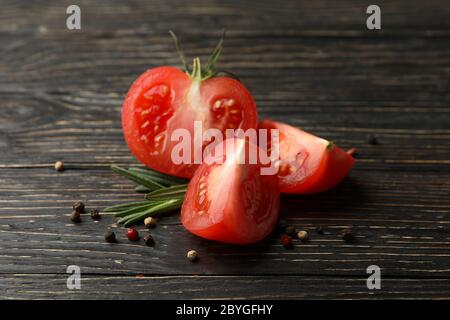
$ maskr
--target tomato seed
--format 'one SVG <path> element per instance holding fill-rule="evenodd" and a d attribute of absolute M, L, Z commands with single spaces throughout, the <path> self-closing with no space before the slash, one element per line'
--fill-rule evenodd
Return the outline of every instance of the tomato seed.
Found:
<path fill-rule="evenodd" d="M 290 164 L 283 163 L 285 164 L 281 164 L 279 167 L 278 175 L 281 176 L 286 176 L 292 173 L 292 169 Z"/>

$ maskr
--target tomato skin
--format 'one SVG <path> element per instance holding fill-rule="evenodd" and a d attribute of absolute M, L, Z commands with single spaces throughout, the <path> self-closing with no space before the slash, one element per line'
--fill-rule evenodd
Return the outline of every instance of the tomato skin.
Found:
<path fill-rule="evenodd" d="M 251 128 L 257 129 L 257 114 L 255 102 L 246 88 L 239 82 L 233 79 L 224 77 L 214 77 L 200 82 L 192 79 L 185 73 L 175 67 L 165 66 L 148 70 L 138 77 L 131 86 L 123 104 L 122 113 L 122 126 L 125 139 L 129 148 L 137 159 L 152 169 L 176 176 L 191 178 L 199 164 L 176 164 L 171 161 L 171 152 L 176 142 L 171 141 L 171 135 L 174 130 L 182 128 L 187 129 L 193 138 L 194 126 L 194 121 L 202 121 L 203 131 L 213 127 L 222 130 L 229 128 L 235 129 L 240 128 L 244 130 Z M 217 101 L 222 102 L 221 108 L 218 112 L 213 108 Z M 231 101 L 234 105 L 228 106 Z"/>
<path fill-rule="evenodd" d="M 280 190 L 282 193 L 305 194 L 319 193 L 329 190 L 335 186 L 348 175 L 355 162 L 354 158 L 346 152 L 332 143 L 328 141 L 286 124 L 269 120 L 260 121 L 259 129 L 278 129 L 280 133 L 280 159 L 282 164 L 288 158 L 292 160 L 295 154 L 304 154 L 302 161 L 293 173 L 283 174 L 279 171 L 278 178 L 279 176 Z"/>
<path fill-rule="evenodd" d="M 317 171 L 304 183 L 295 185 L 288 184 L 282 188 L 284 193 L 310 194 L 324 192 L 334 187 L 346 177 L 351 170 L 355 162 L 354 158 L 335 145 L 331 150 L 326 150 L 323 154 L 323 158 Z"/>
<path fill-rule="evenodd" d="M 195 235 L 212 240 L 236 244 L 244 244 L 253 243 L 261 240 L 271 233 L 277 222 L 280 203 L 280 194 L 276 175 L 260 175 L 260 164 L 240 164 L 234 163 L 230 164 L 225 162 L 224 164 L 211 164 L 203 163 L 198 169 L 189 183 L 181 214 L 184 227 Z M 232 139 L 238 144 L 247 144 L 243 139 Z M 226 158 L 236 156 L 227 151 Z M 223 147 L 224 142 L 217 146 L 216 150 Z M 254 144 L 249 147 L 258 148 Z"/>
<path fill-rule="evenodd" d="M 123 135 L 130 150 L 138 160 L 148 166 L 153 168 L 153 165 L 148 153 L 146 143 L 140 137 L 140 124 L 135 114 L 135 111 L 138 99 L 142 96 L 145 89 L 151 87 L 155 83 L 164 83 L 168 78 L 172 81 L 179 78 L 179 82 L 188 81 L 188 76 L 175 67 L 158 67 L 156 68 L 147 70 L 135 80 L 130 88 L 123 104 L 122 113 L 122 123 Z M 158 170 L 162 171 L 166 173 L 170 173 L 168 168 L 163 167 Z"/>

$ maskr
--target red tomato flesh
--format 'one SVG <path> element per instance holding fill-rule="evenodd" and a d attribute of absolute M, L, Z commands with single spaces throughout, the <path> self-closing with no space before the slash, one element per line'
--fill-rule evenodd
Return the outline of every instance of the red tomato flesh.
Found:
<path fill-rule="evenodd" d="M 265 120 L 259 123 L 259 128 L 268 130 L 279 129 L 280 149 L 280 158 L 278 174 L 281 192 L 286 193 L 311 194 L 325 191 L 337 185 L 350 171 L 353 166 L 355 161 L 353 157 L 331 142 L 286 124 L 269 120 Z"/>
<path fill-rule="evenodd" d="M 192 176 L 198 164 L 181 164 L 174 164 L 171 160 L 171 151 L 178 141 L 171 141 L 171 135 L 174 130 L 181 128 L 189 130 L 193 138 L 194 121 L 202 121 L 202 129 L 217 128 L 223 132 L 227 129 L 240 129 L 257 128 L 257 113 L 254 101 L 250 93 L 239 81 L 225 77 L 215 77 L 202 81 L 192 79 L 189 75 L 174 67 L 158 67 L 145 72 L 133 83 L 124 102 L 122 112 L 122 122 L 124 137 L 130 149 L 137 159 L 151 168 L 172 175 L 188 178 Z"/>
<path fill-rule="evenodd" d="M 241 139 L 234 138 L 234 149 L 227 149 L 225 156 L 227 160 L 222 164 L 207 164 L 208 160 L 199 167 L 190 182 L 182 208 L 182 222 L 186 229 L 194 234 L 207 239 L 236 244 L 244 244 L 256 242 L 270 234 L 277 222 L 280 202 L 280 194 L 276 175 L 260 175 L 260 164 L 240 164 L 233 161 L 244 153 L 246 147 L 260 150 L 257 146 Z M 216 146 L 214 150 L 224 147 L 226 141 Z M 209 158 L 218 153 L 214 151 L 207 157 Z"/>

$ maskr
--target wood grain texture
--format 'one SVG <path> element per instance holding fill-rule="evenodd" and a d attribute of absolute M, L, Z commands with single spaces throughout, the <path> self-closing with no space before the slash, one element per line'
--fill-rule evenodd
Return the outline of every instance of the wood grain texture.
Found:
<path fill-rule="evenodd" d="M 171 298 L 449 298 L 450 266 L 450 8 L 446 2 L 436 0 L 412 4 L 406 1 L 381 1 L 383 31 L 371 32 L 365 29 L 365 9 L 370 2 L 284 1 L 200 1 L 170 1 L 78 1 L 83 17 L 82 31 L 65 30 L 65 9 L 69 2 L 39 1 L 25 4 L 0 0 L 0 230 L 0 298 L 81 298 L 78 294 L 65 290 L 65 269 L 70 264 L 79 264 L 86 278 L 82 295 L 86 298 L 152 298 L 157 291 Z M 138 199 L 131 183 L 109 172 L 109 165 L 138 166 L 123 141 L 120 123 L 121 102 L 130 84 L 144 69 L 163 64 L 180 65 L 167 30 L 177 31 L 189 56 L 207 57 L 223 26 L 229 31 L 220 65 L 237 73 L 254 95 L 260 116 L 288 122 L 331 140 L 344 148 L 356 147 L 358 163 L 349 177 L 333 191 L 313 196 L 283 196 L 282 213 L 294 226 L 311 230 L 312 240 L 288 250 L 281 247 L 276 233 L 261 243 L 240 247 L 209 242 L 190 235 L 180 226 L 178 213 L 163 219 L 153 233 L 157 245 L 153 248 L 127 242 L 118 229 L 119 243 L 111 246 L 103 241 L 104 232 L 115 220 L 106 214 L 98 223 L 85 218 L 83 223 L 74 226 L 68 219 L 72 202 L 81 198 L 91 209 Z M 366 266 L 377 263 L 382 269 L 383 289 L 374 293 L 365 288 Z M 354 227 L 358 242 L 349 245 L 338 238 L 341 228 Z M 190 264 L 184 257 L 186 251 L 193 248 L 200 253 L 200 263 Z M 57 174 L 52 168 L 55 160 L 63 160 L 68 170 Z M 375 134 L 379 145 L 369 145 L 366 137 Z M 317 226 L 326 227 L 325 236 L 314 233 Z"/>
<path fill-rule="evenodd" d="M 287 250 L 279 244 L 279 234 L 275 234 L 264 242 L 244 247 L 231 246 L 203 240 L 188 234 L 180 224 L 178 212 L 162 220 L 158 228 L 152 231 L 157 243 L 156 248 L 148 248 L 143 245 L 130 244 L 121 234 L 121 242 L 116 245 L 105 244 L 102 238 L 105 231 L 115 220 L 110 216 L 106 216 L 99 222 L 93 222 L 87 215 L 82 224 L 74 225 L 69 221 L 70 205 L 75 199 L 83 199 L 90 208 L 103 207 L 120 202 L 140 200 L 141 196 L 133 194 L 133 185 L 105 170 L 68 170 L 63 173 L 54 173 L 51 169 L 31 168 L 26 170 L 26 176 L 17 175 L 23 169 L 3 169 L 2 184 L 10 187 L 1 189 L 4 196 L 0 202 L 0 236 L 4 265 L 0 267 L 6 273 L 16 261 L 21 261 L 15 268 L 27 273 L 40 272 L 62 272 L 70 264 L 82 264 L 87 272 L 124 272 L 154 274 L 216 273 L 225 274 L 340 274 L 360 275 L 370 263 L 383 266 L 383 273 L 390 276 L 415 274 L 423 277 L 450 274 L 448 266 L 450 241 L 448 237 L 448 208 L 450 204 L 444 194 L 428 195 L 401 179 L 397 181 L 389 180 L 391 175 L 378 172 L 372 174 L 353 172 L 352 177 L 330 193 L 309 197 L 283 196 L 282 213 L 294 227 L 311 229 L 311 241 Z M 339 237 L 341 229 L 353 225 L 359 241 L 355 244 L 346 244 Z M 202 263 L 192 265 L 185 260 L 185 252 L 192 248 L 197 249 L 202 257 Z M 396 185 L 394 192 L 364 181 L 383 181 L 383 185 Z M 326 235 L 316 235 L 314 231 L 318 225 L 327 228 Z M 404 174 L 400 177 L 419 180 L 423 175 Z M 432 179 L 438 183 L 443 180 L 435 173 Z M 51 186 L 41 188 L 51 180 Z"/>
<path fill-rule="evenodd" d="M 21 274 L 17 275 L 7 275 L 0 285 L 1 299 L 44 299 L 49 297 L 50 292 L 53 299 L 120 299 L 124 297 L 141 300 L 154 299 L 185 299 L 187 295 L 193 299 L 338 299 L 415 299 L 448 299 L 449 283 L 434 279 L 386 279 L 383 284 L 384 290 L 367 293 L 366 282 L 365 278 L 339 277 L 318 277 L 286 276 L 272 277 L 250 276 L 162 276 L 158 277 L 132 276 L 89 276 L 82 279 L 81 284 L 81 290 L 68 290 L 66 286 L 66 278 L 61 275 L 47 275 Z"/>

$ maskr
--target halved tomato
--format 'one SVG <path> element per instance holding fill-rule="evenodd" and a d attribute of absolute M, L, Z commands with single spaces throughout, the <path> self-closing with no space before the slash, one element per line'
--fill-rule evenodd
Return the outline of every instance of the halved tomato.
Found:
<path fill-rule="evenodd" d="M 276 175 L 261 175 L 261 164 L 249 164 L 247 160 L 243 165 L 237 160 L 251 150 L 259 152 L 259 148 L 255 145 L 242 139 L 235 138 L 226 140 L 216 146 L 197 170 L 190 182 L 182 208 L 182 222 L 186 229 L 199 236 L 212 240 L 238 244 L 243 244 L 257 242 L 270 234 L 277 222 L 280 202 L 280 194 Z M 225 150 L 225 160 L 223 164 L 213 163 L 215 157 L 221 158 L 221 153 Z M 232 140 L 234 146 L 225 149 L 225 145 Z"/>
<path fill-rule="evenodd" d="M 265 120 L 259 123 L 259 128 L 268 130 L 279 129 L 279 153 L 280 151 L 278 174 L 280 186 L 280 191 L 284 193 L 291 193 L 306 194 L 322 192 L 327 190 L 333 187 L 341 181 L 349 172 L 353 166 L 355 161 L 352 156 L 335 145 L 334 143 L 318 137 L 299 129 L 286 124 L 269 120 Z M 268 143 L 270 149 L 270 141 Z"/>
<path fill-rule="evenodd" d="M 123 104 L 122 115 L 122 123 L 125 139 L 132 153 L 143 163 L 153 169 L 172 175 L 188 178 L 192 176 L 198 165 L 194 163 L 194 144 L 191 142 L 191 160 L 180 163 L 171 160 L 173 147 L 179 143 L 171 134 L 177 129 L 185 129 L 190 133 L 192 142 L 194 135 L 194 121 L 201 122 L 203 132 L 211 128 L 220 129 L 223 133 L 227 129 L 257 129 L 257 115 L 256 106 L 252 96 L 242 83 L 230 77 L 217 76 L 215 69 L 215 63 L 221 51 L 223 42 L 223 37 L 203 69 L 199 58 L 195 58 L 192 67 L 185 65 L 185 72 L 174 67 L 166 66 L 150 69 L 138 77 L 132 85 Z M 180 52 L 184 65 L 185 61 L 184 55 Z M 201 147 L 204 149 L 208 143 L 204 143 Z M 174 34 L 176 42 L 179 50 L 179 44 Z"/>

